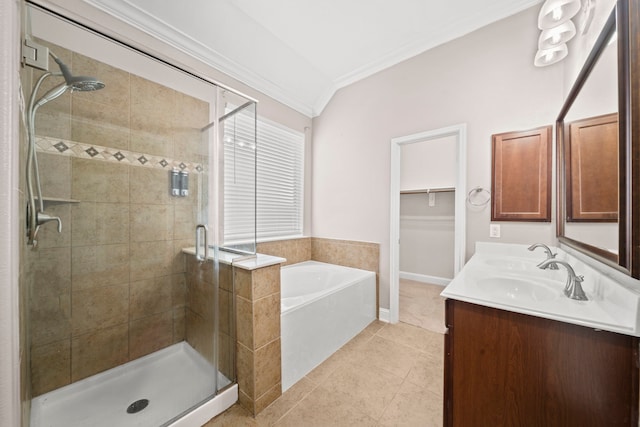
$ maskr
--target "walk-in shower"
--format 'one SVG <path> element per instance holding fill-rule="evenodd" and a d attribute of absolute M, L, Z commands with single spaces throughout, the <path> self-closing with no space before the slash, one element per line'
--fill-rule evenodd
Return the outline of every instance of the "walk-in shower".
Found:
<path fill-rule="evenodd" d="M 227 112 L 219 104 L 228 98 L 234 106 L 254 101 L 123 45 L 29 3 L 32 41 L 49 49 L 50 71 L 24 66 L 20 75 L 25 99 L 21 182 L 29 232 L 21 249 L 21 316 L 23 365 L 21 379 L 25 419 L 22 427 L 146 426 L 200 426 L 238 400 L 235 367 L 235 298 L 231 265 L 219 261 L 219 225 L 225 197 L 221 188 L 225 174 L 222 116 Z M 195 247 L 196 225 L 205 224 L 210 229 L 208 259 L 200 261 L 184 255 L 184 249 Z M 174 169 L 188 176 L 187 191 L 178 196 L 171 191 L 171 177 Z"/>
<path fill-rule="evenodd" d="M 62 231 L 62 223 L 61 218 L 44 213 L 44 203 L 41 186 L 35 143 L 35 119 L 37 110 L 45 104 L 59 97 L 68 91 L 90 91 L 99 90 L 105 87 L 104 83 L 92 77 L 72 75 L 65 63 L 50 50 L 48 53 L 59 66 L 60 73 L 47 72 L 41 75 L 36 82 L 31 92 L 28 103 L 26 117 L 28 150 L 26 172 L 26 184 L 28 201 L 27 208 L 27 228 L 28 244 L 37 246 L 37 236 L 40 226 L 48 222 L 56 221 L 58 233 Z M 53 76 L 63 76 L 65 81 L 49 90 L 43 96 L 36 100 L 39 89 L 45 79 Z M 34 194 L 34 177 L 37 194 L 37 200 Z"/>

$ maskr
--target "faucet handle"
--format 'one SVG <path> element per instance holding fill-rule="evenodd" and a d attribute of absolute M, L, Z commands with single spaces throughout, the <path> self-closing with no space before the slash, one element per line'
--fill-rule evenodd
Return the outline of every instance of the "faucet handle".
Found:
<path fill-rule="evenodd" d="M 545 260 L 541 262 L 537 265 L 538 268 L 543 269 L 555 270 L 559 270 L 559 268 L 555 262 L 553 262 L 554 259 L 556 254 L 553 254 L 553 255 L 549 257 Z M 553 261 L 549 263 L 546 262 L 549 261 Z"/>
<path fill-rule="evenodd" d="M 61 217 L 52 216 L 43 212 L 38 212 L 37 215 L 37 225 L 39 226 L 51 221 L 56 221 L 57 223 L 57 229 L 58 233 L 62 233 L 62 222 L 60 218 Z"/>

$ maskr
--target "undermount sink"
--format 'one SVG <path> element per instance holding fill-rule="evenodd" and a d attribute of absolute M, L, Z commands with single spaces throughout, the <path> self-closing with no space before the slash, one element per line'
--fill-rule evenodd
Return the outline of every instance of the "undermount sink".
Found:
<path fill-rule="evenodd" d="M 477 284 L 478 288 L 489 294 L 498 298 L 519 301 L 549 301 L 558 298 L 562 291 L 562 284 L 558 284 L 558 290 L 544 284 L 539 281 L 535 281 L 511 277 L 487 277 L 489 278 L 478 279 Z"/>
<path fill-rule="evenodd" d="M 504 259 L 492 258 L 484 260 L 484 263 L 488 265 L 488 266 L 515 271 L 521 271 L 530 270 L 537 267 L 534 262 L 527 262 L 522 260 L 516 259 Z"/>

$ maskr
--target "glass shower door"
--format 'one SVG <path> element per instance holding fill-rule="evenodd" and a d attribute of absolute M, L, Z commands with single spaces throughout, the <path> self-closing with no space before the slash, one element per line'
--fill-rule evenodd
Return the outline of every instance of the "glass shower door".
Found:
<path fill-rule="evenodd" d="M 218 121 L 218 87 L 29 5 L 31 19 L 30 41 L 50 52 L 49 71 L 25 67 L 20 78 L 28 107 L 22 160 L 32 168 L 27 178 L 26 170 L 20 186 L 28 197 L 29 210 L 40 214 L 40 218 L 30 222 L 22 264 L 21 286 L 27 298 L 22 310 L 26 337 L 23 350 L 27 360 L 22 379 L 23 395 L 31 401 L 31 426 L 164 426 L 204 403 L 216 398 L 217 393 L 234 382 L 233 292 L 231 267 L 218 263 L 218 228 L 211 220 L 219 208 L 217 126 L 205 130 L 207 124 Z M 188 249 L 196 246 L 195 228 L 197 224 L 210 224 L 210 259 L 199 263 Z M 71 90 L 72 76 L 95 76 L 105 87 L 98 91 Z"/>

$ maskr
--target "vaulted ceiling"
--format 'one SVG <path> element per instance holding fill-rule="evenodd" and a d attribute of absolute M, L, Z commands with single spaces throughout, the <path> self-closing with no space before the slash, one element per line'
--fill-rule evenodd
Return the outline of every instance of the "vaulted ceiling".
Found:
<path fill-rule="evenodd" d="M 443 43 L 461 36 L 539 3 L 540 0 L 227 0 L 82 0 L 163 40 L 252 87 L 310 117 L 319 115 L 335 92 L 341 88 Z"/>

